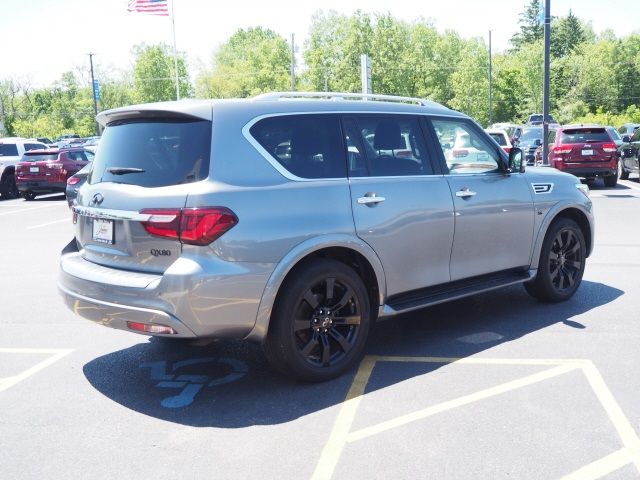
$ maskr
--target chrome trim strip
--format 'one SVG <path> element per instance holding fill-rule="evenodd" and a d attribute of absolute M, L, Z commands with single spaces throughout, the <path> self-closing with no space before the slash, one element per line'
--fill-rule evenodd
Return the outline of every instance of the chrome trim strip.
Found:
<path fill-rule="evenodd" d="M 157 215 L 147 214 L 143 214 L 136 211 L 131 211 L 108 209 L 80 206 L 75 206 L 71 208 L 74 213 L 81 216 L 92 218 L 118 220 L 141 221 L 139 222 L 149 221 L 153 217 L 160 217 Z M 164 217 L 160 220 L 153 219 L 161 223 L 169 223 L 174 218 L 167 220 Z"/>

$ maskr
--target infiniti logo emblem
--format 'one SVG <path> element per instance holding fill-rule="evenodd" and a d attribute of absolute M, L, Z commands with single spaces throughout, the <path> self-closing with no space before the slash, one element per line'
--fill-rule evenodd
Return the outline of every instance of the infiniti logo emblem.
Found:
<path fill-rule="evenodd" d="M 104 199 L 103 195 L 99 193 L 97 193 L 93 195 L 92 199 L 92 203 L 98 205 L 102 203 Z"/>

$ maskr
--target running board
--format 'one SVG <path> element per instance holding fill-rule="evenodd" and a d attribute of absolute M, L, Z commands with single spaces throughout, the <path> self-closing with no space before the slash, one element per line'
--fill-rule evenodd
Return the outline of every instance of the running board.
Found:
<path fill-rule="evenodd" d="M 434 305 L 511 285 L 525 282 L 534 278 L 537 270 L 533 269 L 526 270 L 518 269 L 490 274 L 452 282 L 445 284 L 390 296 L 382 310 L 382 316 L 389 316 Z"/>

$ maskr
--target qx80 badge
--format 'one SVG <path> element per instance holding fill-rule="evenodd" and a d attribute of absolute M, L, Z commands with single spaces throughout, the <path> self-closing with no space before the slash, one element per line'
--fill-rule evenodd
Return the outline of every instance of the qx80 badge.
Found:
<path fill-rule="evenodd" d="M 164 256 L 171 256 L 171 252 L 170 250 L 162 249 L 151 249 L 150 252 L 151 255 L 155 257 Z"/>

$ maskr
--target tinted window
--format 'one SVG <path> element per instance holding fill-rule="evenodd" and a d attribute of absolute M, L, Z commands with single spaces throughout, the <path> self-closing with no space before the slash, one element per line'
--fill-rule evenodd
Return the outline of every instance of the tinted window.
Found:
<path fill-rule="evenodd" d="M 37 150 L 42 149 L 46 149 L 47 147 L 46 145 L 37 143 L 25 143 L 24 145 L 25 151 Z"/>
<path fill-rule="evenodd" d="M 548 133 L 548 143 L 554 143 L 556 138 L 557 130 L 549 130 Z"/>
<path fill-rule="evenodd" d="M 456 120 L 432 120 L 450 174 L 471 174 L 495 172 L 499 171 L 500 158 L 495 144 L 490 143 L 486 137 L 475 130 L 467 122 Z"/>
<path fill-rule="evenodd" d="M 127 121 L 109 125 L 102 135 L 100 149 L 95 158 L 94 165 L 89 179 L 90 183 L 111 182 L 132 184 L 147 187 L 157 187 L 195 182 L 207 178 L 209 171 L 209 166 L 211 135 L 211 121 L 181 121 L 172 119 L 165 121 L 153 120 Z M 128 168 L 143 170 L 126 173 Z"/>
<path fill-rule="evenodd" d="M 506 146 L 507 144 L 505 137 L 503 134 L 495 133 L 490 133 L 489 135 L 501 146 Z"/>
<path fill-rule="evenodd" d="M 269 155 L 292 174 L 298 177 L 311 179 L 324 178 L 342 178 L 346 176 L 346 164 L 338 119 L 337 115 L 289 115 L 264 118 L 251 127 L 250 133 Z"/>
<path fill-rule="evenodd" d="M 609 135 L 604 128 L 595 128 L 587 129 L 581 128 L 583 129 L 569 129 L 563 130 L 560 139 L 560 143 L 565 144 L 595 142 L 611 142 Z"/>
<path fill-rule="evenodd" d="M 631 141 L 635 142 L 640 141 L 640 129 L 639 129 L 637 130 L 636 130 L 631 139 Z"/>
<path fill-rule="evenodd" d="M 349 154 L 349 164 L 350 176 L 398 176 L 427 175 L 433 173 L 430 161 L 427 156 L 420 126 L 417 118 L 404 115 L 389 116 L 385 115 L 363 115 L 350 118 L 345 125 L 346 141 Z"/>
<path fill-rule="evenodd" d="M 31 155 L 25 154 L 27 155 L 24 155 L 21 161 L 31 162 L 42 161 L 48 161 L 55 160 L 58 158 L 58 154 L 37 154 Z"/>
<path fill-rule="evenodd" d="M 0 144 L 0 156 L 17 156 L 18 154 L 18 150 L 16 145 L 14 144 Z"/>
<path fill-rule="evenodd" d="M 621 141 L 621 138 L 618 132 L 613 128 L 607 128 L 607 132 L 610 134 L 611 138 L 615 141 Z"/>

